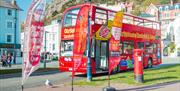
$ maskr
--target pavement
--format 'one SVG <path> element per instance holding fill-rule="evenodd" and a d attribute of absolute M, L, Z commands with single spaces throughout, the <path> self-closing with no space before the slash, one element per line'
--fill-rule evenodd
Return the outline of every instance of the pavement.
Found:
<path fill-rule="evenodd" d="M 13 69 L 22 69 L 22 64 L 18 63 L 19 64 L 13 64 L 13 62 L 11 67 L 6 66 L 8 67 L 2 67 L 2 65 L 0 65 L 0 70 Z M 47 62 L 46 65 L 48 68 L 58 68 L 59 66 L 59 65 L 58 61 L 54 61 L 50 62 Z M 38 67 L 41 68 L 45 67 L 44 66 L 44 63 L 41 63 L 41 61 Z"/>
<path fill-rule="evenodd" d="M 71 76 L 70 78 L 71 73 L 66 72 L 52 71 L 50 72 L 42 72 L 44 73 L 34 72 L 29 78 L 24 85 L 24 91 L 71 91 L 71 86 L 69 85 L 71 82 Z M 117 91 L 180 91 L 180 82 L 173 82 L 169 83 L 165 83 L 151 86 L 137 86 L 125 84 L 116 84 L 112 83 L 111 86 L 115 87 Z M 21 73 L 15 73 L 17 74 L 0 75 L 0 91 L 21 91 Z M 74 91 L 102 91 L 103 88 L 107 86 L 98 86 L 94 87 L 90 86 L 74 86 Z M 176 58 L 164 57 L 163 62 L 163 64 L 162 64 L 157 67 L 162 66 L 177 64 L 180 64 L 180 58 Z M 0 65 L 0 70 L 13 69 L 21 69 L 22 65 L 18 65 L 12 65 L 12 67 L 11 68 L 5 67 L 1 67 Z M 47 67 L 58 67 L 58 62 L 49 62 L 51 63 L 47 63 Z M 45 86 L 45 82 L 47 78 L 48 79 L 55 85 L 52 87 Z M 82 79 L 86 79 L 86 77 L 76 77 L 76 80 Z M 40 63 L 40 68 L 43 68 L 43 63 Z M 68 82 L 68 86 L 67 84 Z"/>
<path fill-rule="evenodd" d="M 43 86 L 44 85 L 46 80 L 48 79 L 54 84 L 61 84 L 69 82 L 71 77 L 70 78 L 71 73 L 65 72 L 59 72 L 59 70 L 55 70 L 57 71 L 41 72 L 36 72 L 36 71 L 32 73 L 32 74 L 25 83 L 24 86 L 26 88 L 32 88 L 40 86 Z M 21 91 L 21 80 L 22 74 L 20 73 L 15 73 L 13 74 L 5 74 L 1 75 L 0 73 L 0 91 Z M 13 64 L 11 68 L 7 67 L 1 67 L 0 71 L 1 70 L 12 69 L 21 69 L 22 67 L 22 65 L 20 64 L 15 65 Z M 58 68 L 58 61 L 54 62 L 51 62 L 47 63 L 47 67 L 49 68 L 53 67 L 54 68 Z M 43 68 L 44 63 L 40 63 L 40 64 L 39 68 Z M 79 79 L 78 77 L 77 79 Z"/>
<path fill-rule="evenodd" d="M 180 80 L 179 82 L 175 82 L 165 83 L 149 86 L 138 86 L 123 84 L 112 84 L 111 87 L 113 87 L 117 90 L 115 91 L 180 91 Z M 47 86 L 44 86 L 32 88 L 24 89 L 24 91 L 72 91 L 72 86 L 63 85 L 63 84 L 61 85 L 56 85 L 51 87 Z M 104 91 L 103 89 L 107 86 L 74 86 L 73 89 L 73 91 Z"/>

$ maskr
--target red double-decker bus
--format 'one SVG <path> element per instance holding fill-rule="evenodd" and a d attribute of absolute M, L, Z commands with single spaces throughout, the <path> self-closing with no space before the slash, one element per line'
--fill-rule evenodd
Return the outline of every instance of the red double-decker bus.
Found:
<path fill-rule="evenodd" d="M 60 48 L 60 52 L 59 65 L 60 71 L 72 71 L 73 63 L 73 53 L 74 39 L 76 24 L 77 16 L 79 12 L 80 9 L 85 5 L 89 5 L 90 8 L 89 13 L 91 22 L 90 29 L 90 36 L 91 44 L 90 42 L 91 48 L 91 59 L 92 73 L 96 73 L 99 71 L 108 71 L 108 66 L 109 46 L 109 42 L 108 38 L 97 38 L 99 36 L 103 36 L 103 34 L 106 35 L 106 31 L 102 32 L 98 31 L 102 26 L 106 25 L 114 19 L 114 15 L 116 14 L 116 11 L 115 11 L 97 6 L 92 4 L 84 4 L 80 5 L 74 6 L 67 8 L 63 14 L 62 22 L 61 37 L 60 39 L 61 43 Z M 139 49 L 143 49 L 143 60 L 144 68 L 147 67 L 151 67 L 155 65 L 161 64 L 161 38 L 160 23 L 158 22 L 153 21 L 145 19 L 132 15 L 128 14 L 124 14 L 123 17 L 123 21 L 121 34 L 119 46 L 120 46 L 120 49 L 118 53 L 116 51 L 113 55 L 120 55 L 121 59 L 118 66 L 116 67 L 118 71 L 126 70 L 129 69 L 133 69 L 134 66 L 133 49 L 137 48 Z M 84 51 L 80 68 L 76 71 L 86 73 L 87 67 L 87 60 L 86 51 Z M 85 46 L 88 43 L 84 43 Z M 107 36 L 108 37 L 108 33 Z"/>

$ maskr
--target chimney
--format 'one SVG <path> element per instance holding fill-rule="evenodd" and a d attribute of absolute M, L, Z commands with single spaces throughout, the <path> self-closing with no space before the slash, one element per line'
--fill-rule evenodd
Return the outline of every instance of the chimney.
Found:
<path fill-rule="evenodd" d="M 175 0 L 170 0 L 171 7 L 174 3 L 173 1 Z"/>
<path fill-rule="evenodd" d="M 11 3 L 12 5 L 16 5 L 16 0 L 12 0 Z"/>

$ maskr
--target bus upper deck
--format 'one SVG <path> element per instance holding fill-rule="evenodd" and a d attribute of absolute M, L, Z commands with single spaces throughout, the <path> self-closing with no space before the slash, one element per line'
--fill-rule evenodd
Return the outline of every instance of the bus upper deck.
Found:
<path fill-rule="evenodd" d="M 103 8 L 92 4 L 91 7 L 90 11 L 91 19 L 94 23 L 99 24 L 107 24 L 108 20 L 113 20 L 114 18 L 115 13 L 117 13 L 117 11 L 112 10 Z M 130 14 L 124 13 L 123 19 L 123 23 L 128 24 L 134 25 L 137 26 L 149 28 L 157 30 L 160 30 L 160 22 L 155 21 L 143 18 Z M 69 21 L 67 21 L 64 22 L 64 26 L 74 26 L 76 22 L 77 15 L 79 11 L 79 10 L 83 5 L 87 5 L 85 4 L 81 5 L 74 6 L 66 10 L 65 13 L 66 14 L 64 18 L 66 18 L 66 20 L 67 20 L 68 17 L 69 19 Z M 71 25 L 68 25 L 69 24 Z"/>

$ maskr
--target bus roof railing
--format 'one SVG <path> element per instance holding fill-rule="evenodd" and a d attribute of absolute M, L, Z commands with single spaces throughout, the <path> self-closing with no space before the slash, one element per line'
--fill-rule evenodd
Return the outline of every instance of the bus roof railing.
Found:
<path fill-rule="evenodd" d="M 143 18 L 130 14 L 124 13 L 123 22 L 124 23 L 135 25 L 143 27 L 152 28 L 153 29 L 160 30 L 160 22 L 147 19 Z M 107 14 L 108 16 L 115 17 L 112 15 L 114 14 L 118 11 L 116 11 L 109 9 L 97 6 L 94 7 L 97 9 L 106 11 L 106 13 L 100 12 L 96 12 L 102 14 Z M 111 12 L 112 14 L 110 14 Z"/>

